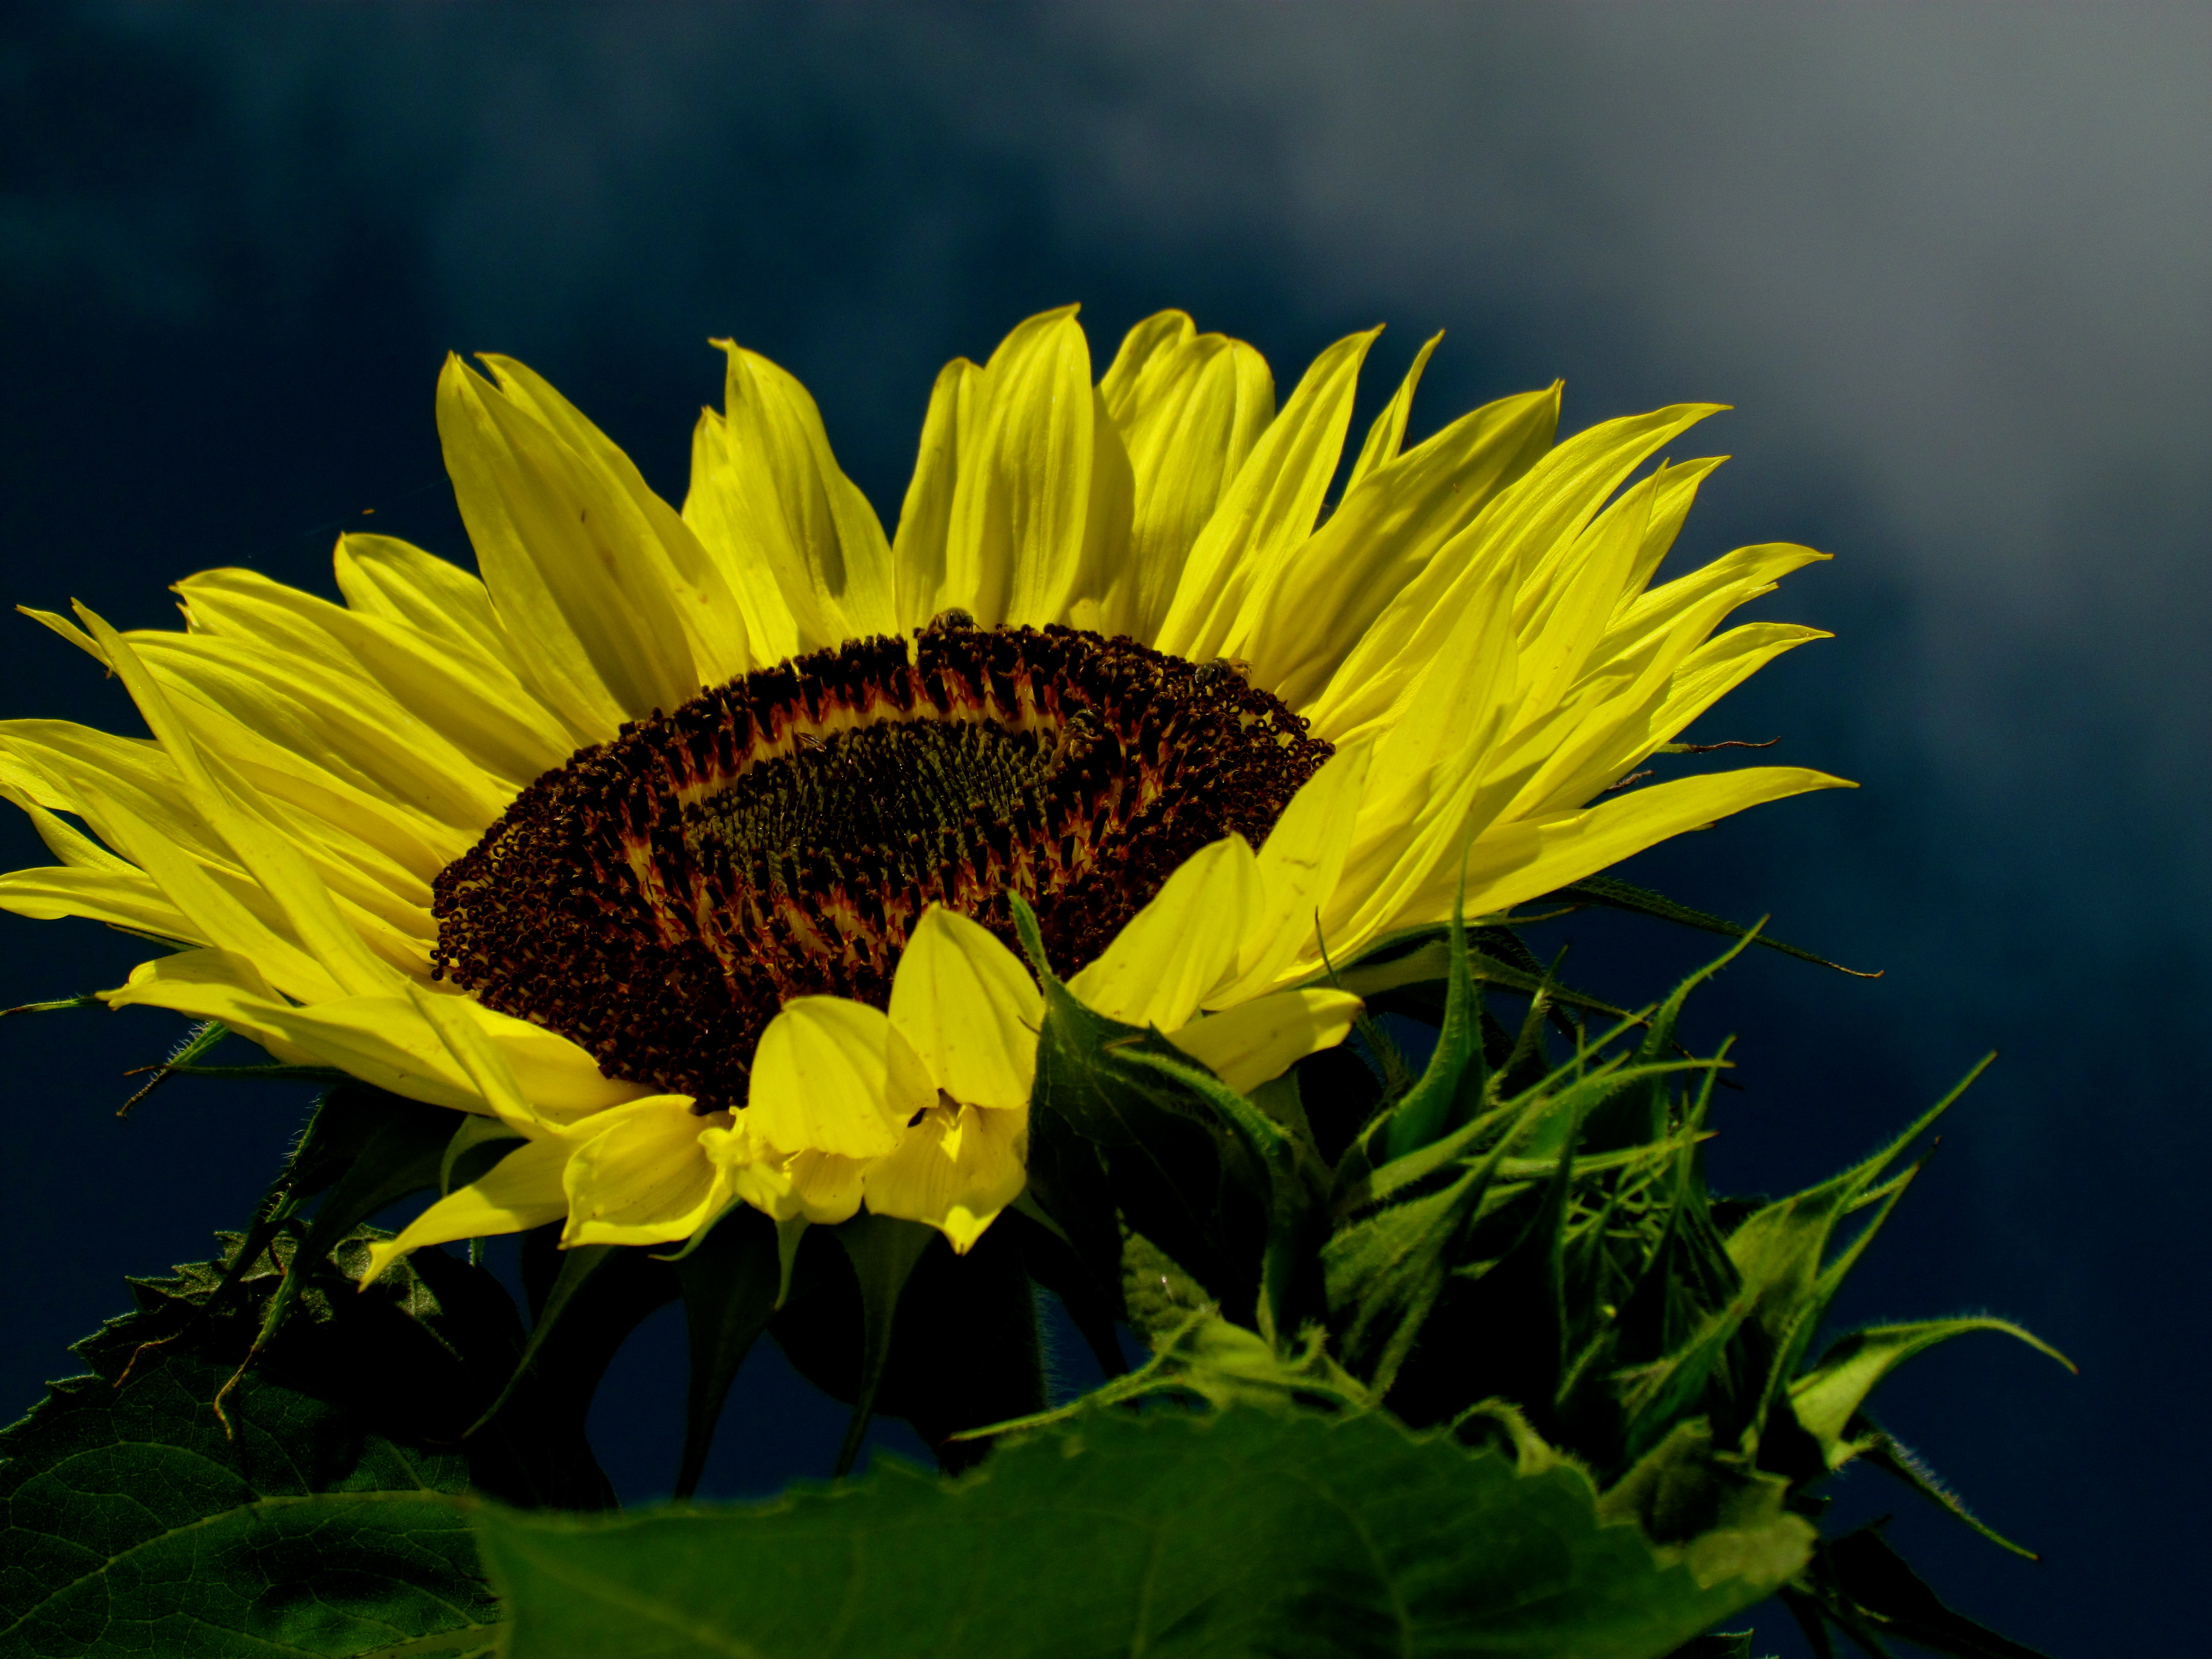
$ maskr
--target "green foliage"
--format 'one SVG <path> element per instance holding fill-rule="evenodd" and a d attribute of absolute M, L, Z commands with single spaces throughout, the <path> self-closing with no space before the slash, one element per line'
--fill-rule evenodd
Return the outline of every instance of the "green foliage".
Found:
<path fill-rule="evenodd" d="M 233 1274 L 220 1261 L 185 1266 L 173 1279 L 135 1282 L 138 1308 L 76 1346 L 92 1373 L 51 1385 L 48 1396 L 0 1437 L 0 1652 L 12 1659 L 147 1653 L 204 1656 L 364 1655 L 428 1640 L 411 1651 L 459 1655 L 484 1650 L 495 1613 L 464 1518 L 449 1498 L 471 1478 L 471 1460 L 438 1442 L 459 1426 L 439 1414 L 443 1397 L 483 1391 L 501 1361 L 482 1352 L 520 1336 L 463 1267 L 439 1257 L 428 1277 L 403 1270 L 361 1296 L 343 1273 L 366 1255 L 366 1238 L 346 1240 L 332 1266 L 302 1273 L 295 1319 L 228 1394 L 222 1418 L 212 1405 L 254 1345 L 266 1304 L 296 1253 L 292 1234 Z M 491 1476 L 495 1449 L 474 1473 Z"/>
<path fill-rule="evenodd" d="M 1805 1559 L 1812 1529 L 1775 1506 L 1747 1510 L 1686 1547 L 1654 1549 L 1632 1526 L 1608 1522 L 1585 1475 L 1565 1462 L 1530 1468 L 1365 1413 L 1340 1419 L 1237 1408 L 1212 1417 L 1093 1411 L 1058 1431 L 1006 1444 L 983 1469 L 952 1484 L 888 1468 L 856 1488 L 796 1496 L 757 1510 L 662 1513 L 603 1522 L 488 1508 L 477 1513 L 484 1559 L 510 1607 L 509 1659 L 690 1659 L 691 1656 L 902 1655 L 957 1651 L 975 1659 L 1136 1652 L 1166 1656 L 1480 1654 L 1493 1659 L 1653 1659 L 1772 1589 Z"/>
<path fill-rule="evenodd" d="M 1049 973 L 1027 910 L 1014 909 L 1044 991 L 1025 1194 L 964 1256 L 927 1228 L 863 1214 L 837 1227 L 783 1227 L 741 1207 L 679 1249 L 557 1249 L 554 1228 L 523 1237 L 531 1330 L 486 1274 L 434 1252 L 356 1296 L 365 1218 L 408 1194 L 453 1188 L 507 1150 L 499 1127 L 347 1084 L 331 1090 L 246 1234 L 219 1261 L 140 1289 L 141 1310 L 81 1346 L 97 1375 L 68 1382 L 0 1441 L 9 1523 L 0 1654 L 161 1652 L 461 1656 L 486 1644 L 494 1614 L 461 1522 L 463 1487 L 501 1501 L 470 1510 L 513 1619 L 502 1654 L 628 1655 L 1087 1651 L 1566 1654 L 1751 1659 L 1751 1637 L 1710 1627 L 1778 1589 L 1826 1654 L 1835 1630 L 1876 1653 L 1893 1637 L 1968 1659 L 2029 1656 L 1945 1607 L 1874 1531 L 1815 1544 L 1823 1480 L 1854 1460 L 1887 1472 L 2008 1548 L 1869 1414 L 1869 1396 L 1907 1358 L 1967 1331 L 2027 1332 L 1984 1316 L 1846 1331 L 1812 1358 L 1838 1289 L 1920 1169 L 1913 1148 L 1957 1091 L 1860 1164 L 1772 1203 L 1716 1199 L 1699 1150 L 1724 1052 L 1694 1056 L 1677 1039 L 1686 998 L 1759 934 L 1602 878 L 1559 895 L 1730 934 L 1735 947 L 1651 1007 L 1626 1012 L 1567 988 L 1504 926 L 1452 926 L 1394 940 L 1335 975 L 1370 1008 L 1426 1021 L 1437 1042 L 1417 1073 L 1377 1023 L 1244 1097 L 1155 1032 L 1097 1016 Z M 694 1490 L 732 1380 L 764 1331 L 808 1379 L 854 1407 L 841 1475 L 877 1412 L 911 1421 L 954 1483 L 897 1470 L 760 1510 L 586 1519 L 613 1499 L 582 1438 L 592 1393 L 617 1347 L 649 1312 L 681 1295 L 693 1350 L 679 1494 Z M 1036 1287 L 1059 1297 L 1110 1379 L 1082 1401 L 1047 1408 Z M 1122 1376 L 1120 1324 L 1152 1350 Z"/>
<path fill-rule="evenodd" d="M 1844 1334 L 1814 1364 L 1808 1355 L 1841 1285 L 1919 1170 L 1911 1152 L 1958 1090 L 1875 1154 L 1827 1182 L 1770 1203 L 1717 1203 L 1707 1188 L 1699 1152 L 1721 1055 L 1693 1057 L 1675 1039 L 1686 997 L 1758 935 L 1613 884 L 1589 898 L 1737 934 L 1736 945 L 1655 1005 L 1593 1033 L 1580 1023 L 1595 1001 L 1565 993 L 1502 928 L 1462 928 L 1348 966 L 1338 982 L 1406 1007 L 1427 984 L 1437 1041 L 1415 1077 L 1371 1028 L 1361 1035 L 1373 1064 L 1340 1145 L 1325 1145 L 1319 1126 L 1346 1121 L 1341 1056 L 1318 1056 L 1250 1103 L 1231 1096 L 1153 1034 L 1112 1025 L 1048 981 L 1033 1130 L 1040 1204 L 1071 1237 L 1091 1239 L 1091 1266 L 1156 1350 L 1152 1362 L 1098 1396 L 1121 1401 L 1168 1393 L 1217 1408 L 1261 1400 L 1357 1413 L 1379 1404 L 1405 1424 L 1575 1462 L 1604 1494 L 1603 1504 L 1664 1544 L 1699 1537 L 1747 1503 L 1774 1503 L 1809 1519 L 1821 1512 L 1820 1481 L 1854 1458 L 1889 1472 L 1994 1538 L 1867 1414 L 1867 1396 L 1904 1359 L 1970 1329 L 2027 1334 L 1998 1320 L 1945 1320 Z M 1835 1573 L 1826 1552 L 1799 1572 L 1793 1591 L 1817 1618 L 1849 1631 L 1873 1630 L 1878 1613 Z M 1524 1013 L 1510 1030 L 1487 1004 L 1502 983 L 1527 994 Z M 1187 1152 L 1171 1170 L 1159 1168 L 1177 1135 Z"/>

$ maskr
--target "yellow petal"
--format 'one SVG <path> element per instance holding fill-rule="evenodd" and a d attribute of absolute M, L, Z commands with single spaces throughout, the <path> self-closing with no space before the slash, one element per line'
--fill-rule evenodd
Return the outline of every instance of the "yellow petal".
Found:
<path fill-rule="evenodd" d="M 892 549 L 898 626 L 904 630 L 923 626 L 942 611 L 956 608 L 975 613 L 983 601 L 976 586 L 979 574 L 969 563 L 956 575 L 948 563 L 953 507 L 963 457 L 969 457 L 985 393 L 981 369 L 964 358 L 953 360 L 941 371 L 931 392 L 915 467 L 898 521 Z"/>
<path fill-rule="evenodd" d="M 1091 385 L 1088 344 L 1070 307 L 1028 319 L 1011 332 L 983 369 L 984 404 L 977 412 L 971 447 L 963 434 L 945 546 L 945 588 L 975 594 L 974 613 L 981 623 L 1043 625 L 1064 621 L 1079 601 L 1105 597 L 1125 549 L 1133 486 L 1118 434 Z"/>
<path fill-rule="evenodd" d="M 906 1133 L 897 1151 L 868 1166 L 864 1178 L 866 1202 L 871 1212 L 927 1223 L 943 1232 L 957 1253 L 964 1254 L 1024 1188 L 1028 1131 L 1026 1105 L 1009 1111 L 950 1104 L 930 1108 Z"/>
<path fill-rule="evenodd" d="M 407 988 L 408 998 L 426 1024 L 434 1031 L 491 1112 L 518 1132 L 536 1139 L 558 1131 L 556 1127 L 523 1095 L 511 1068 L 473 1015 L 473 1005 L 455 996 L 435 994 L 411 983 Z"/>
<path fill-rule="evenodd" d="M 1022 962 L 977 921 L 939 905 L 931 905 L 912 932 L 897 966 L 888 1012 L 891 1025 L 913 1046 L 937 1088 L 962 1102 L 1001 1109 L 1024 1105 L 1030 1097 L 1042 1006 L 1041 992 Z"/>
<path fill-rule="evenodd" d="M 525 1231 L 562 1218 L 569 1208 L 562 1176 L 572 1149 L 565 1140 L 526 1141 L 476 1182 L 434 1203 L 392 1239 L 373 1245 L 362 1283 L 364 1288 L 397 1259 L 424 1246 Z"/>
<path fill-rule="evenodd" d="M 936 1097 L 922 1063 L 883 1011 L 835 996 L 793 998 L 763 1032 L 754 1058 L 745 1117 L 766 1140 L 783 1152 L 816 1151 L 861 1158 L 880 1156 L 895 1147 L 905 1121 Z"/>
<path fill-rule="evenodd" d="M 1128 559 L 1136 577 L 1130 633 L 1149 641 L 1166 615 L 1191 548 L 1274 413 L 1273 386 L 1264 360 L 1249 346 L 1217 334 L 1199 335 L 1187 314 L 1169 311 L 1139 324 L 1131 331 L 1100 385 L 1101 397 L 1124 442 L 1133 468 L 1134 493 Z"/>
<path fill-rule="evenodd" d="M 700 1145 L 702 1131 L 727 1124 L 726 1114 L 703 1117 L 694 1111 L 691 1096 L 657 1094 L 602 1113 L 576 1130 L 580 1142 L 566 1165 L 563 1187 L 568 1200 L 568 1220 L 562 1237 L 563 1246 L 656 1243 L 686 1238 L 721 1207 L 729 1185 Z"/>
<path fill-rule="evenodd" d="M 1301 1058 L 1342 1042 L 1363 1007 L 1359 999 L 1346 992 L 1310 988 L 1268 994 L 1201 1019 L 1167 1034 L 1169 1042 L 1209 1068 L 1231 1089 L 1243 1095 L 1279 1076 Z"/>
<path fill-rule="evenodd" d="M 775 599 L 752 599 L 756 629 L 774 626 L 787 616 L 793 637 L 756 641 L 775 657 L 895 630 L 896 617 L 890 549 L 872 507 L 837 465 L 815 401 L 797 380 L 769 360 L 726 340 L 718 342 L 726 355 L 726 407 L 720 423 L 702 425 L 685 513 L 708 538 L 739 591 L 753 580 L 750 570 L 765 571 L 775 588 Z"/>
<path fill-rule="evenodd" d="M 675 708 L 695 694 L 702 681 L 690 655 L 658 536 L 621 482 L 542 418 L 526 393 L 492 384 L 449 356 L 438 389 L 438 426 L 456 497 L 518 669 L 533 692 L 574 726 L 609 738 L 622 721 Z"/>
<path fill-rule="evenodd" d="M 1416 671 L 1438 655 L 1475 596 L 1504 582 L 1509 596 L 1545 592 L 1549 567 L 1638 465 L 1684 429 L 1717 410 L 1717 405 L 1686 404 L 1598 425 L 1559 443 L 1499 494 L 1474 522 L 1437 550 L 1419 572 L 1402 585 L 1338 665 L 1328 686 L 1306 711 L 1318 732 L 1335 741 L 1379 717 L 1401 693 L 1408 667 Z"/>
<path fill-rule="evenodd" d="M 1346 498 L 1370 474 L 1398 459 L 1410 416 L 1411 404 L 1425 366 L 1444 335 L 1441 330 L 1421 345 L 1398 390 L 1373 422 L 1361 451 L 1346 478 L 1344 494 Z"/>
<path fill-rule="evenodd" d="M 680 514 L 651 489 L 629 457 L 540 376 L 512 358 L 488 353 L 483 358 L 508 398 L 526 408 L 614 490 L 617 506 L 632 508 L 641 536 L 635 544 L 637 556 L 665 586 L 690 648 L 690 668 L 702 684 L 715 684 L 750 671 L 755 665 L 744 619 L 725 567 L 710 554 Z"/>
<path fill-rule="evenodd" d="M 287 664 L 342 659 L 369 678 L 405 713 L 514 791 L 563 762 L 577 745 L 574 738 L 504 665 L 404 623 L 341 607 L 245 569 L 204 572 L 176 585 L 194 630 L 248 640 L 274 649 Z"/>
<path fill-rule="evenodd" d="M 1233 835 L 1199 850 L 1173 873 L 1155 898 L 1127 923 L 1098 958 L 1069 979 L 1069 989 L 1097 1012 L 1123 1023 L 1172 1030 L 1186 1024 L 1234 964 L 1248 930 L 1264 902 L 1255 856 L 1241 836 Z"/>
<path fill-rule="evenodd" d="M 762 1134 L 749 1109 L 737 1113 L 726 1127 L 709 1127 L 700 1134 L 701 1149 L 722 1173 L 731 1194 L 780 1222 L 801 1218 L 817 1224 L 836 1224 L 856 1212 L 861 1201 L 861 1174 L 872 1161 L 814 1151 L 781 1152 Z"/>
<path fill-rule="evenodd" d="M 1281 412 L 1262 433 L 1191 550 L 1155 642 L 1158 648 L 1198 661 L 1215 657 L 1238 620 L 1254 577 L 1310 534 L 1341 453 L 1361 362 L 1379 330 L 1352 335 L 1326 349 L 1310 367 Z"/>
<path fill-rule="evenodd" d="M 1695 499 L 1700 483 L 1725 458 L 1699 458 L 1685 463 L 1662 463 L 1655 476 L 1659 487 L 1651 507 L 1649 527 L 1625 590 L 1622 603 L 1624 610 L 1644 592 L 1671 547 Z"/>
<path fill-rule="evenodd" d="M 1236 977 L 1206 997 L 1210 1006 L 1224 1006 L 1248 1000 L 1273 987 L 1285 966 L 1313 949 L 1321 908 L 1336 887 L 1352 843 L 1371 760 L 1370 746 L 1364 744 L 1339 750 L 1291 799 L 1257 855 L 1261 900 L 1249 922 L 1235 964 Z"/>
<path fill-rule="evenodd" d="M 1301 709 L 1319 698 L 1343 661 L 1396 595 L 1423 573 L 1444 546 L 1543 454 L 1550 442 L 1557 410 L 1556 395 L 1547 391 L 1503 399 L 1462 416 L 1411 452 L 1377 469 L 1346 495 L 1327 524 L 1259 576 L 1244 617 L 1225 637 L 1224 651 L 1251 664 L 1254 680 Z"/>
<path fill-rule="evenodd" d="M 1513 824 L 1476 842 L 1468 867 L 1467 906 L 1469 914 L 1504 909 L 1589 876 L 1664 840 L 1759 804 L 1820 789 L 1857 787 L 1847 781 L 1805 769 L 1776 767 L 1744 769 L 1689 777 L 1638 789 L 1551 823 Z M 1395 927 L 1436 921 L 1447 914 L 1457 873 L 1439 866 L 1431 871 L 1419 897 L 1410 902 Z"/>

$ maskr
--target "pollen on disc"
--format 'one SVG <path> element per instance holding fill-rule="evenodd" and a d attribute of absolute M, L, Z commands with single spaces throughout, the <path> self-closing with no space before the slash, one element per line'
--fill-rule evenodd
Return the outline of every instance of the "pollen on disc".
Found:
<path fill-rule="evenodd" d="M 437 878 L 435 969 L 495 1007 L 562 1032 L 592 1053 L 608 1074 L 696 1096 L 704 1110 L 742 1103 L 754 1042 L 787 998 L 830 993 L 883 1005 L 908 931 L 932 902 L 969 913 L 1012 945 L 1012 892 L 1034 907 L 1055 970 L 1068 975 L 1093 958 L 1187 857 L 1233 830 L 1260 844 L 1291 796 L 1332 752 L 1278 701 L 1215 664 L 1201 668 L 1130 641 L 1061 628 L 981 629 L 952 612 L 914 636 L 862 640 L 738 678 L 623 732 L 533 781 L 477 845 Z"/>

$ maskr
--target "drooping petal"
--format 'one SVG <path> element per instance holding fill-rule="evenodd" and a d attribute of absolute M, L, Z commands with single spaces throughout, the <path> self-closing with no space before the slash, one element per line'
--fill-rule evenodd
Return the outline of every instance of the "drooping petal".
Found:
<path fill-rule="evenodd" d="M 925 1067 L 883 1011 L 832 995 L 793 998 L 764 1030 L 756 1048 L 746 1116 L 767 1141 L 783 1152 L 816 1151 L 860 1158 L 879 1157 L 896 1147 L 906 1121 L 936 1097 Z"/>
<path fill-rule="evenodd" d="M 1199 850 L 1172 874 L 1157 896 L 1123 927 L 1097 959 L 1071 977 L 1068 988 L 1084 1003 L 1111 1019 L 1173 1031 L 1187 1023 L 1232 966 L 1263 896 L 1255 856 L 1242 836 L 1233 835 Z"/>
<path fill-rule="evenodd" d="M 965 1254 L 1026 1184 L 1027 1105 L 1006 1111 L 951 1103 L 926 1110 L 894 1152 L 868 1166 L 862 1181 L 871 1212 L 922 1222 L 939 1229 L 957 1253 Z"/>
<path fill-rule="evenodd" d="M 79 606 L 80 618 L 127 687 L 160 744 L 176 764 L 192 807 L 279 908 L 299 951 L 348 994 L 392 991 L 398 976 L 388 963 L 379 961 L 338 913 L 329 890 L 294 846 L 252 809 L 252 790 L 243 787 L 221 756 L 200 752 L 133 647 L 94 613 Z M 143 844 L 133 861 L 151 871 Z"/>
<path fill-rule="evenodd" d="M 433 1204 L 393 1238 L 373 1245 L 361 1284 L 365 1287 L 396 1260 L 424 1246 L 525 1231 L 562 1218 L 569 1209 L 562 1174 L 572 1149 L 564 1139 L 525 1142 L 475 1182 Z"/>
<path fill-rule="evenodd" d="M 1006 1109 L 1025 1104 L 1030 1097 L 1043 1006 L 1041 993 L 1024 963 L 980 923 L 940 905 L 933 905 L 915 927 L 899 961 L 890 1000 L 889 1018 L 893 1028 L 910 1043 L 938 1089 L 967 1103 Z"/>
<path fill-rule="evenodd" d="M 862 1200 L 861 1175 L 871 1161 L 813 1151 L 781 1152 L 763 1135 L 748 1109 L 735 1114 L 726 1127 L 709 1127 L 701 1133 L 699 1146 L 721 1173 L 731 1194 L 780 1222 L 801 1218 L 815 1224 L 835 1225 L 856 1212 Z"/>
<path fill-rule="evenodd" d="M 504 665 L 401 621 L 341 607 L 245 569 L 204 572 L 176 585 L 195 630 L 250 641 L 289 661 L 343 662 L 368 678 L 399 708 L 511 790 L 521 788 L 541 773 L 561 763 L 576 745 L 575 738 Z"/>
<path fill-rule="evenodd" d="M 699 1116 L 689 1095 L 655 1095 L 606 1111 L 580 1127 L 579 1144 L 566 1165 L 563 1186 L 569 1205 L 562 1245 L 649 1244 L 687 1238 L 720 1208 L 728 1191 L 728 1181 L 700 1145 L 702 1131 L 727 1125 L 727 1114 Z"/>
<path fill-rule="evenodd" d="M 1358 997 L 1325 988 L 1273 993 L 1200 1019 L 1166 1035 L 1170 1042 L 1208 1067 L 1231 1089 L 1245 1094 L 1279 1076 L 1304 1056 L 1342 1042 L 1363 1007 Z"/>

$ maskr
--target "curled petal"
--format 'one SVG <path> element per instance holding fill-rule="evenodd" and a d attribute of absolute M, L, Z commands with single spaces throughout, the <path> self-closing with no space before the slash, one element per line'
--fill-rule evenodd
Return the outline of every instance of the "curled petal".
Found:
<path fill-rule="evenodd" d="M 1347 993 L 1325 988 L 1308 988 L 1267 995 L 1200 1020 L 1167 1035 L 1171 1043 L 1205 1065 L 1232 1089 L 1243 1095 L 1279 1076 L 1301 1058 L 1342 1042 L 1361 1010 L 1361 1000 Z"/>
<path fill-rule="evenodd" d="M 689 1096 L 660 1094 L 611 1109 L 581 1127 L 580 1141 L 568 1161 L 562 1180 L 569 1210 L 562 1245 L 649 1244 L 685 1238 L 720 1209 L 727 1196 L 727 1180 L 700 1146 L 703 1130 L 727 1123 L 726 1113 L 702 1118 Z"/>
<path fill-rule="evenodd" d="M 861 1158 L 878 1157 L 896 1147 L 904 1122 L 935 1097 L 921 1060 L 881 1010 L 838 997 L 793 998 L 763 1031 L 755 1056 L 746 1116 L 764 1141 L 786 1152 L 816 1151 Z"/>
<path fill-rule="evenodd" d="M 891 1025 L 911 1043 L 938 1089 L 967 1103 L 1004 1109 L 1025 1105 L 1030 1094 L 1038 1031 L 1042 1021 L 1042 995 L 1024 964 L 989 932 L 969 917 L 933 904 L 915 927 L 898 965 L 888 1010 Z"/>
<path fill-rule="evenodd" d="M 529 1140 L 508 1154 L 476 1182 L 434 1203 L 395 1237 L 373 1246 L 362 1283 L 364 1286 L 379 1276 L 392 1261 L 426 1245 L 525 1231 L 562 1218 L 569 1209 L 562 1176 L 571 1148 L 564 1140 Z"/>
<path fill-rule="evenodd" d="M 871 1212 L 923 1222 L 943 1232 L 957 1253 L 964 1254 L 1026 1185 L 1028 1109 L 994 1110 L 948 1102 L 926 1110 L 907 1133 L 898 1151 L 869 1166 L 862 1180 Z"/>

